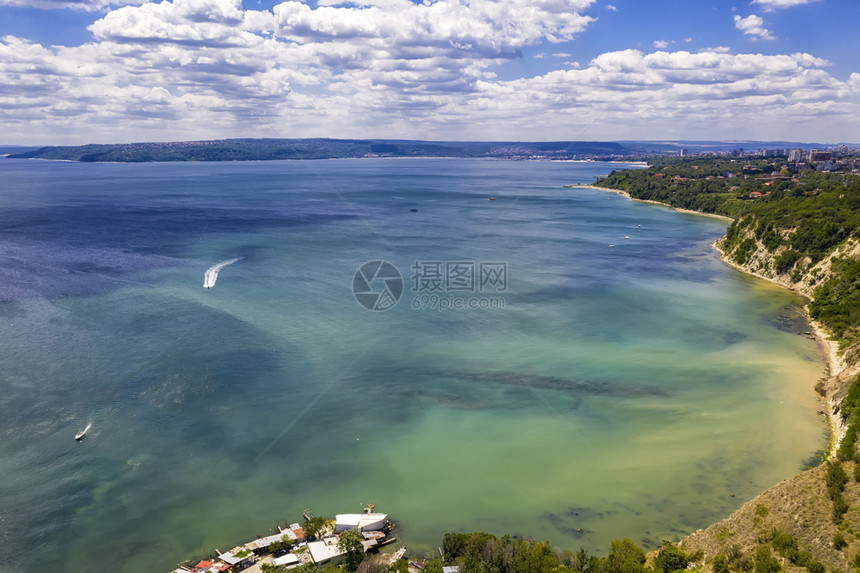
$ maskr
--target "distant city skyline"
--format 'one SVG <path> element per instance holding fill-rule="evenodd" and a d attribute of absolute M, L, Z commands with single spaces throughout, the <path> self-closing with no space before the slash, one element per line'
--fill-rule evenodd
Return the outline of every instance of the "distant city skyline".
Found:
<path fill-rule="evenodd" d="M 0 144 L 42 145 L 260 137 L 390 138 L 432 140 L 771 140 L 834 143 L 860 140 L 860 4 L 853 0 L 758 0 L 738 2 L 547 0 L 424 0 L 287 1 L 243 0 L 0 0 Z"/>

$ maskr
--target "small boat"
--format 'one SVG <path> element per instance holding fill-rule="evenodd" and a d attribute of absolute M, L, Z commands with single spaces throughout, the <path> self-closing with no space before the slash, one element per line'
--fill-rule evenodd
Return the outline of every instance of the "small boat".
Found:
<path fill-rule="evenodd" d="M 490 197 L 489 199 L 490 201 L 494 201 L 497 199 L 494 197 Z"/>
<path fill-rule="evenodd" d="M 412 207 L 411 212 L 416 213 L 414 212 L 418 212 L 418 209 L 417 208 L 413 208 Z"/>
<path fill-rule="evenodd" d="M 630 239 L 628 238 L 630 237 L 625 235 L 624 239 Z"/>
<path fill-rule="evenodd" d="M 75 436 L 75 440 L 77 441 L 81 441 L 85 436 L 90 428 L 92 424 L 88 424 L 85 428 L 79 431 Z"/>

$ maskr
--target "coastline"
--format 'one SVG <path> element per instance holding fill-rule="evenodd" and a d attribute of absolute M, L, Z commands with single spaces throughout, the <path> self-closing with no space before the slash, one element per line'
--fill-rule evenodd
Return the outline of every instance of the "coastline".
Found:
<path fill-rule="evenodd" d="M 633 197 L 626 191 L 586 184 L 577 184 L 573 185 L 565 185 L 565 188 L 582 188 L 602 191 L 606 191 L 623 196 L 633 201 L 651 204 L 669 208 L 677 212 L 701 216 L 714 218 L 730 222 L 735 221 L 731 217 L 710 213 L 706 213 L 688 209 L 673 207 L 670 205 L 656 201 L 639 199 Z"/>
<path fill-rule="evenodd" d="M 817 344 L 820 356 L 827 367 L 827 374 L 818 382 L 824 384 L 827 390 L 826 394 L 822 396 L 825 408 L 822 412 L 826 417 L 830 432 L 827 451 L 827 456 L 834 456 L 847 429 L 845 425 L 840 423 L 838 412 L 840 405 L 840 401 L 834 399 L 842 388 L 842 376 L 848 372 L 849 368 L 840 356 L 838 343 L 830 338 L 824 326 L 810 316 L 808 306 L 811 299 L 809 295 L 794 287 L 746 268 L 729 259 L 719 245 L 719 239 L 712 242 L 711 247 L 719 253 L 721 261 L 731 267 L 746 274 L 769 282 L 791 292 L 801 295 L 807 301 L 800 307 L 812 331 L 813 337 Z"/>
<path fill-rule="evenodd" d="M 854 374 L 856 369 L 849 368 L 840 356 L 838 343 L 830 338 L 825 327 L 810 316 L 808 306 L 811 299 L 810 295 L 794 286 L 766 276 L 746 268 L 729 259 L 719 245 L 720 239 L 716 239 L 710 246 L 719 253 L 720 259 L 723 263 L 741 272 L 767 281 L 791 292 L 801 295 L 807 301 L 800 307 L 810 327 L 821 357 L 827 368 L 827 375 L 818 381 L 818 385 L 823 383 L 827 393 L 822 396 L 825 408 L 821 413 L 825 415 L 830 431 L 826 456 L 834 456 L 847 429 L 845 425 L 840 423 L 838 412 L 841 402 L 835 398 L 844 390 L 846 374 Z M 622 190 L 583 184 L 581 185 L 566 185 L 567 188 L 584 188 L 609 192 L 624 196 L 631 200 L 668 207 L 672 206 L 657 201 L 636 199 L 627 192 Z M 734 222 L 733 218 L 725 216 L 674 207 L 674 211 L 721 219 L 728 222 Z M 820 394 L 817 386 L 813 389 Z"/>

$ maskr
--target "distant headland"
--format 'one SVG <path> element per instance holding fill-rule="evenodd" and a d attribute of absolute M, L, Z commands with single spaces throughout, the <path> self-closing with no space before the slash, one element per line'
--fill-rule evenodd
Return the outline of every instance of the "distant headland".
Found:
<path fill-rule="evenodd" d="M 475 158 L 518 160 L 632 160 L 657 155 L 722 154 L 745 155 L 749 150 L 779 152 L 792 148 L 805 149 L 822 145 L 791 142 L 648 141 L 566 141 L 522 142 L 490 141 L 437 141 L 378 139 L 339 139 L 317 138 L 293 139 L 244 139 L 229 139 L 169 142 L 151 142 L 62 146 L 0 148 L 0 153 L 15 159 L 23 158 L 83 162 L 126 162 L 243 161 L 402 157 Z"/>

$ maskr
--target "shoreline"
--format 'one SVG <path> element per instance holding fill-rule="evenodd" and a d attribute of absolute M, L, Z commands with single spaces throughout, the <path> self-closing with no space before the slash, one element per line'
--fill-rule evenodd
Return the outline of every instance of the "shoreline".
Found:
<path fill-rule="evenodd" d="M 819 356 L 825 364 L 827 373 L 817 381 L 826 385 L 828 391 L 823 395 L 817 391 L 817 384 L 814 390 L 822 399 L 825 408 L 823 412 L 830 430 L 828 440 L 827 457 L 835 455 L 847 428 L 839 423 L 838 411 L 841 404 L 833 399 L 839 388 L 842 375 L 848 372 L 849 368 L 839 354 L 839 344 L 830 338 L 824 326 L 810 316 L 808 306 L 812 299 L 808 294 L 800 290 L 775 279 L 745 268 L 729 259 L 718 245 L 720 238 L 711 243 L 712 248 L 718 252 L 723 263 L 749 276 L 764 280 L 785 290 L 799 295 L 805 299 L 805 303 L 800 307 L 806 320 L 810 327 L 819 352 Z"/>
<path fill-rule="evenodd" d="M 827 374 L 817 382 L 826 384 L 826 395 L 821 395 L 817 390 L 817 385 L 812 390 L 821 396 L 825 407 L 824 413 L 830 432 L 828 440 L 827 457 L 834 455 L 839 446 L 847 428 L 840 425 L 837 413 L 841 405 L 833 399 L 840 389 L 841 378 L 849 371 L 849 367 L 840 356 L 838 343 L 830 338 L 825 327 L 810 316 L 808 306 L 812 299 L 810 295 L 790 285 L 748 269 L 728 259 L 724 251 L 717 245 L 722 237 L 710 244 L 719 254 L 720 260 L 725 264 L 747 275 L 765 280 L 788 291 L 802 296 L 806 302 L 800 307 L 810 327 L 819 350 L 819 354 L 827 369 Z M 631 200 L 668 207 L 679 212 L 716 218 L 730 222 L 735 221 L 731 217 L 678 208 L 657 201 L 636 199 L 626 191 L 592 185 L 583 184 L 581 185 L 566 185 L 565 188 L 584 188 L 609 192 L 624 196 Z"/>
<path fill-rule="evenodd" d="M 639 199 L 633 197 L 626 191 L 586 184 L 575 184 L 573 185 L 565 185 L 565 188 L 582 188 L 602 191 L 606 191 L 623 196 L 633 201 L 661 206 L 669 208 L 677 212 L 719 219 L 724 221 L 733 222 L 733 218 L 726 216 L 712 213 L 708 213 L 682 208 L 675 207 L 658 201 Z"/>

